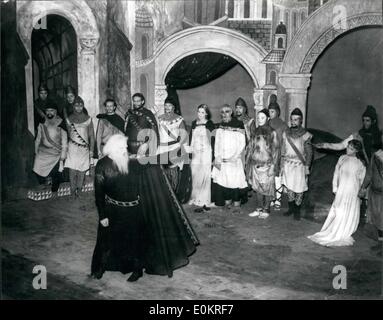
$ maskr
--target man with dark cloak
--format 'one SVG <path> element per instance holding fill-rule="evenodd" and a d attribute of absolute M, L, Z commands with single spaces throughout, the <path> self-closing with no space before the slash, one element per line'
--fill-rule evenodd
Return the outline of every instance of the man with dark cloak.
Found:
<path fill-rule="evenodd" d="M 124 130 L 124 120 L 120 116 L 115 113 L 117 106 L 116 102 L 112 99 L 108 99 L 104 102 L 104 106 L 107 112 L 96 115 L 99 120 L 97 127 L 96 139 L 98 154 L 99 158 L 101 158 L 103 154 L 103 148 L 105 144 L 106 144 L 110 137 L 116 134 L 123 134 Z"/>
<path fill-rule="evenodd" d="M 199 241 L 183 209 L 176 196 L 156 154 L 159 141 L 159 133 L 156 119 L 152 112 L 144 107 L 145 99 L 141 93 L 135 93 L 133 97 L 133 108 L 128 111 L 125 121 L 125 134 L 128 138 L 128 150 L 142 167 L 138 179 L 138 192 L 142 201 L 142 211 L 146 227 L 145 248 L 145 272 L 151 274 L 172 276 L 175 269 L 187 265 L 189 261 L 188 257 L 194 253 Z"/>
<path fill-rule="evenodd" d="M 143 275 L 145 235 L 143 216 L 141 210 L 142 203 L 138 191 L 137 176 L 138 164 L 130 163 L 127 148 L 127 139 L 123 134 L 111 136 L 104 148 L 104 157 L 98 161 L 95 171 L 95 195 L 99 218 L 97 241 L 92 260 L 91 271 L 91 276 L 97 279 L 101 278 L 105 271 L 119 271 L 124 274 L 133 272 L 128 279 L 129 282 L 136 281 Z"/>

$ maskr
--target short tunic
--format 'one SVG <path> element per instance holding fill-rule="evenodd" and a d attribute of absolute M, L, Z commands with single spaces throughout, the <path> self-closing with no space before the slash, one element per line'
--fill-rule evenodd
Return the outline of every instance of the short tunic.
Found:
<path fill-rule="evenodd" d="M 60 157 L 64 158 L 66 153 L 67 143 L 67 134 L 62 128 L 58 126 L 61 122 L 61 118 L 58 118 L 57 125 L 56 127 L 48 127 L 44 124 L 40 123 L 38 127 L 38 131 L 36 139 L 36 154 L 33 167 L 33 171 L 39 175 L 43 177 L 47 177 L 51 171 L 53 169 L 60 159 Z"/>
<path fill-rule="evenodd" d="M 68 125 L 69 133 L 68 132 L 69 137 L 67 158 L 65 162 L 65 167 L 75 170 L 82 171 L 87 171 L 90 166 L 90 156 L 88 128 L 91 123 L 91 118 L 81 123 L 73 123 L 66 119 Z"/>
<path fill-rule="evenodd" d="M 287 188 L 292 191 L 296 193 L 302 193 L 308 190 L 308 181 L 306 173 L 306 167 L 299 158 L 298 156 L 287 140 L 285 131 L 283 134 L 282 159 L 282 168 L 281 166 L 282 174 L 282 184 Z M 312 138 L 312 134 L 306 132 L 301 136 L 296 138 L 289 136 L 291 140 L 295 145 L 303 156 L 305 157 L 305 150 L 304 145 Z M 307 161 L 310 159 L 304 159 Z"/>

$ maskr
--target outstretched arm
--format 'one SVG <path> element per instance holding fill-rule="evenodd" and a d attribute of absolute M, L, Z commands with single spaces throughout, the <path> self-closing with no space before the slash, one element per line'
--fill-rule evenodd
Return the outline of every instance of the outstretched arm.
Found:
<path fill-rule="evenodd" d="M 322 143 L 316 144 L 316 147 L 319 149 L 326 149 L 340 151 L 340 150 L 344 150 L 346 149 L 349 142 L 350 141 L 355 138 L 351 134 L 349 137 L 342 141 L 338 143 Z"/>

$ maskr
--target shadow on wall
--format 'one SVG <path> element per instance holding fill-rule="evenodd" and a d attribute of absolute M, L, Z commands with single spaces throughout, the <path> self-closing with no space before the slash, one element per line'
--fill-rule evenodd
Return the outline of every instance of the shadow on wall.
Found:
<path fill-rule="evenodd" d="M 383 28 L 373 27 L 366 27 L 351 31 L 342 36 L 326 49 L 313 68 L 311 86 L 308 93 L 308 107 L 307 124 L 344 138 L 361 128 L 361 117 L 367 105 L 374 105 L 382 120 L 383 107 L 382 82 L 383 55 Z"/>

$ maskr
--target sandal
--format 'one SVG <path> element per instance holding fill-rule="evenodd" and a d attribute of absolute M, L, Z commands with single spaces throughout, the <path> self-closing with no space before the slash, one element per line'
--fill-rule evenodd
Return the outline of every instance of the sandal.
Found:
<path fill-rule="evenodd" d="M 260 214 L 262 209 L 258 208 L 255 210 L 255 211 L 249 214 L 248 215 L 248 216 L 253 217 L 259 217 Z"/>
<path fill-rule="evenodd" d="M 264 210 L 263 209 L 260 213 L 259 218 L 261 219 L 265 219 L 269 217 L 269 213 Z"/>

